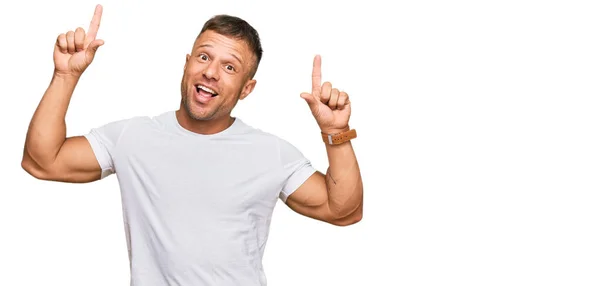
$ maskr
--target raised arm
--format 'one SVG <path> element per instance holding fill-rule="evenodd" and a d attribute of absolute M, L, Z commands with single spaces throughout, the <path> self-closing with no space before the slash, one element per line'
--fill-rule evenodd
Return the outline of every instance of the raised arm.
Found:
<path fill-rule="evenodd" d="M 359 166 L 351 142 L 343 139 L 338 142 L 325 142 L 329 165 L 326 173 L 316 172 L 286 199 L 286 203 L 291 209 L 302 215 L 336 225 L 343 226 L 354 224 L 362 219 L 363 209 L 363 186 Z M 350 103 L 348 94 L 335 88 L 328 81 L 321 86 L 321 61 L 320 56 L 316 56 L 313 63 L 312 86 L 312 93 L 304 93 L 300 96 L 306 100 L 323 134 L 328 135 L 347 136 L 352 139 L 356 134 L 350 128 L 348 124 L 350 116 Z"/>
<path fill-rule="evenodd" d="M 72 94 L 82 74 L 91 63 L 97 50 L 104 42 L 96 38 L 102 14 L 102 6 L 97 5 L 87 34 L 82 28 L 59 35 L 54 48 L 54 59 L 55 69 L 49 86 L 43 96 L 31 120 L 26 137 L 21 167 L 35 178 L 46 180 L 79 183 L 94 181 L 100 179 L 101 169 L 91 147 L 86 138 L 82 136 L 66 137 L 66 128 L 65 117 Z"/>

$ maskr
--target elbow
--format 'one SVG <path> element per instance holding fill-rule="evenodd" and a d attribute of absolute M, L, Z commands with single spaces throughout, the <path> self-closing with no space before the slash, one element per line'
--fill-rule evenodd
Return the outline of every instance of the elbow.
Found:
<path fill-rule="evenodd" d="M 37 159 L 31 154 L 30 150 L 26 146 L 23 151 L 23 156 L 21 162 L 21 168 L 28 174 L 37 179 L 44 180 L 48 180 L 49 178 L 48 169 L 46 164 L 43 164 L 44 161 Z"/>
<path fill-rule="evenodd" d="M 356 214 L 351 216 L 348 218 L 341 221 L 338 221 L 332 224 L 342 227 L 349 226 L 356 224 L 362 220 L 362 211 L 360 214 Z"/>
<path fill-rule="evenodd" d="M 349 226 L 356 224 L 362 220 L 362 212 L 360 212 L 339 220 L 335 220 L 331 222 L 330 223 L 336 226 L 342 227 Z"/>
<path fill-rule="evenodd" d="M 353 225 L 361 221 L 363 217 L 363 211 L 362 202 L 361 202 L 357 209 L 356 209 L 351 213 L 345 216 L 330 221 L 331 224 L 342 227 L 347 226 Z"/>
<path fill-rule="evenodd" d="M 35 162 L 26 156 L 24 156 L 21 162 L 21 168 L 27 173 L 33 177 L 40 180 L 48 180 L 50 179 L 48 173 L 40 166 Z"/>
<path fill-rule="evenodd" d="M 351 199 L 345 202 L 338 201 L 335 205 L 330 203 L 330 212 L 333 219 L 329 221 L 332 224 L 338 226 L 348 226 L 353 225 L 361 221 L 363 217 L 363 198 L 362 183 L 359 190 L 355 192 L 355 196 Z"/>
<path fill-rule="evenodd" d="M 28 174 L 37 179 L 41 179 L 39 178 L 42 177 L 42 172 L 40 172 L 39 168 L 34 167 L 30 160 L 26 159 L 28 158 L 23 158 L 23 159 L 21 162 L 21 168 Z"/>

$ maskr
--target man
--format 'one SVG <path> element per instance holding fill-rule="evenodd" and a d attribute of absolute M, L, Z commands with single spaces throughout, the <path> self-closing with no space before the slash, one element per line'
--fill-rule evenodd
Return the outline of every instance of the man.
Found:
<path fill-rule="evenodd" d="M 76 84 L 104 42 L 96 38 L 103 8 L 98 4 L 87 34 L 80 28 L 58 36 L 54 52 L 55 70 L 50 84 L 31 120 L 25 144 L 22 167 L 35 178 L 63 182 L 85 183 L 95 181 L 116 173 L 121 189 L 132 285 L 266 285 L 262 259 L 273 209 L 279 198 L 299 214 L 342 227 L 358 222 L 362 216 L 362 180 L 350 140 L 356 137 L 355 131 L 349 128 L 350 104 L 347 94 L 332 87 L 330 83 L 321 84 L 320 57 L 315 57 L 312 76 L 313 86 L 312 93 L 302 93 L 301 97 L 307 102 L 320 128 L 330 164 L 326 174 L 316 171 L 302 153 L 289 143 L 275 136 L 246 125 L 243 121 L 230 115 L 237 102 L 250 94 L 256 83 L 254 75 L 263 54 L 257 31 L 240 18 L 224 15 L 216 16 L 207 21 L 194 43 L 191 54 L 187 54 L 181 86 L 181 104 L 179 109 L 151 117 L 137 117 L 116 121 L 94 129 L 86 135 L 66 138 L 65 115 Z"/>

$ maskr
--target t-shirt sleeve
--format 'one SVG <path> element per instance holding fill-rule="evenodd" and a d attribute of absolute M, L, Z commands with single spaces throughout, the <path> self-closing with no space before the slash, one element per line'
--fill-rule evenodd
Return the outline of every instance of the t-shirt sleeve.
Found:
<path fill-rule="evenodd" d="M 115 151 L 119 140 L 124 131 L 125 128 L 129 122 L 129 119 L 114 121 L 104 125 L 91 129 L 90 132 L 84 135 L 90 144 L 102 170 L 101 179 L 102 179 L 116 172 L 114 162 L 116 152 Z"/>
<path fill-rule="evenodd" d="M 294 146 L 288 142 L 280 139 L 279 141 L 279 147 L 280 157 L 283 171 L 284 180 L 279 197 L 284 203 L 289 196 L 301 186 L 316 170 L 308 159 Z"/>

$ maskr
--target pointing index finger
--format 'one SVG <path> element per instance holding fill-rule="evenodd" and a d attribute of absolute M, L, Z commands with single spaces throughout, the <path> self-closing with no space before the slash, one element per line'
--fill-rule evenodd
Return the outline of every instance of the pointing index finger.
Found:
<path fill-rule="evenodd" d="M 96 37 L 100 24 L 103 10 L 102 6 L 98 4 L 95 9 L 94 15 L 90 23 L 87 36 L 88 43 L 93 41 Z"/>
<path fill-rule="evenodd" d="M 312 81 L 312 87 L 313 95 L 318 97 L 320 95 L 321 85 L 321 59 L 320 55 L 316 55 L 313 62 Z"/>

